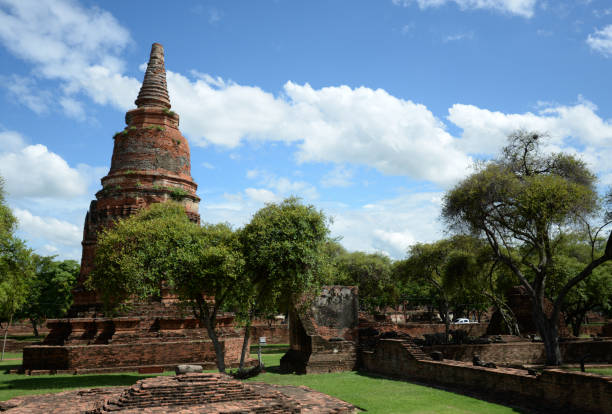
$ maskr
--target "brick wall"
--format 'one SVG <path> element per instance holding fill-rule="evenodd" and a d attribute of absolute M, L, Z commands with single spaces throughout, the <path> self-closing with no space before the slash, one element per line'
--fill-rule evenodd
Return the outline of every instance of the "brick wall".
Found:
<path fill-rule="evenodd" d="M 443 324 L 408 323 L 403 325 L 402 324 L 394 326 L 394 330 L 410 335 L 412 337 L 423 337 L 424 334 L 443 333 L 445 332 L 445 325 Z M 485 334 L 487 329 L 487 324 L 481 324 L 478 323 L 474 324 L 464 324 L 460 325 L 450 324 L 450 330 L 462 330 L 467 331 L 469 336 L 479 337 Z"/>
<path fill-rule="evenodd" d="M 380 341 L 374 351 L 362 353 L 362 368 L 369 372 L 419 381 L 487 395 L 494 398 L 512 402 L 517 405 L 545 408 L 549 412 L 553 410 L 571 410 L 582 413 L 609 413 L 612 396 L 612 377 L 576 372 L 567 372 L 554 369 L 546 370 L 539 376 L 528 375 L 526 371 L 506 368 L 494 369 L 473 366 L 467 363 L 455 361 L 420 361 L 413 359 L 402 345 L 402 340 L 389 339 Z"/>
<path fill-rule="evenodd" d="M 32 346 L 24 348 L 24 370 L 67 370 L 117 368 L 149 366 L 153 365 L 168 366 L 184 363 L 203 363 L 214 364 L 216 359 L 212 342 L 205 340 L 192 341 L 99 345 L 75 346 Z M 226 364 L 234 363 L 239 360 L 242 343 L 242 338 L 223 338 L 222 343 L 225 348 Z"/>
<path fill-rule="evenodd" d="M 478 354 L 483 361 L 506 365 L 545 364 L 545 352 L 543 343 L 521 342 L 474 345 L 441 345 L 422 347 L 428 355 L 433 351 L 441 351 L 445 358 L 460 361 L 471 362 L 474 354 Z M 593 362 L 612 363 L 612 340 L 595 341 L 587 340 L 583 341 L 577 341 L 561 342 L 560 347 L 563 363 L 578 363 L 588 353 L 587 362 Z"/>
<path fill-rule="evenodd" d="M 22 352 L 23 348 L 27 346 L 30 346 L 41 342 L 31 341 L 21 341 L 13 339 L 7 339 L 6 342 L 5 352 Z M 2 341 L 0 338 L 0 348 L 2 345 Z"/>
<path fill-rule="evenodd" d="M 251 328 L 250 336 L 253 343 L 257 343 L 259 337 L 266 337 L 266 342 L 269 344 L 289 344 L 289 328 L 287 323 L 283 325 L 275 325 L 268 327 L 267 325 L 253 326 Z"/>

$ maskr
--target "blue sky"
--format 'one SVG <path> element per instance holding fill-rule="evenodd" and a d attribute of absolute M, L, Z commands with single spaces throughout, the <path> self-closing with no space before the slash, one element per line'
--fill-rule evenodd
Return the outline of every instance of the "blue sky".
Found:
<path fill-rule="evenodd" d="M 197 1 L 167 2 L 0 0 L 0 173 L 5 179 L 10 205 L 20 222 L 19 234 L 39 253 L 79 259 L 84 214 L 110 164 L 114 132 L 124 129 L 124 113 L 134 105 L 152 42 L 164 44 L 172 108 L 181 116 L 181 130 L 191 144 L 192 174 L 199 187 L 201 219 L 210 222 L 226 221 L 241 227 L 263 203 L 297 195 L 333 216 L 332 231 L 349 250 L 379 251 L 400 259 L 412 243 L 432 241 L 445 235 L 439 217 L 441 195 L 469 173 L 474 160 L 492 158 L 504 144 L 506 135 L 518 128 L 548 132 L 547 151 L 568 151 L 584 159 L 600 178 L 602 188 L 612 183 L 612 101 L 609 78 L 612 67 L 612 0 L 473 0 Z"/>

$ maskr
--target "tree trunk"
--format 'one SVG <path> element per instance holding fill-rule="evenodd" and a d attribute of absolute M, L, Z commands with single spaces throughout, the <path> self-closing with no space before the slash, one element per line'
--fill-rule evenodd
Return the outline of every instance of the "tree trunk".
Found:
<path fill-rule="evenodd" d="M 546 365 L 551 366 L 557 366 L 561 365 L 562 361 L 559 344 L 558 329 L 558 320 L 556 321 L 550 320 L 541 309 L 537 309 L 537 306 L 534 306 L 534 321 L 542 338 L 545 347 L 546 359 Z"/>
<path fill-rule="evenodd" d="M 450 323 L 449 310 L 449 306 L 447 302 L 445 302 L 442 306 L 443 321 L 445 325 L 445 334 L 444 343 L 448 345 L 449 339 Z"/>
<path fill-rule="evenodd" d="M 31 318 L 30 320 L 32 325 L 33 331 L 35 337 L 39 337 L 38 325 L 36 320 Z"/>
<path fill-rule="evenodd" d="M 1 361 L 5 360 L 4 359 L 5 349 L 7 338 L 8 331 L 10 326 L 12 322 L 13 315 L 11 313 L 10 318 L 5 330 L 2 348 L 2 352 L 0 358 Z"/>
<path fill-rule="evenodd" d="M 207 327 L 207 332 L 212 341 L 215 352 L 218 370 L 222 373 L 225 373 L 224 350 L 220 343 L 216 332 L 209 319 L 207 323 L 205 321 L 206 329 Z"/>
<path fill-rule="evenodd" d="M 249 342 L 250 334 L 250 330 L 252 321 L 250 317 L 247 321 L 245 326 L 245 330 L 243 340 L 241 355 L 239 367 L 239 371 L 240 371 L 244 370 L 244 364 Z"/>
<path fill-rule="evenodd" d="M 194 313 L 201 323 L 204 323 L 205 327 L 214 347 L 218 370 L 222 373 L 225 373 L 224 350 L 219 342 L 217 334 L 215 330 L 216 324 L 216 311 L 211 312 L 206 302 L 201 297 L 196 302 L 200 311 L 194 306 L 193 309 Z"/>

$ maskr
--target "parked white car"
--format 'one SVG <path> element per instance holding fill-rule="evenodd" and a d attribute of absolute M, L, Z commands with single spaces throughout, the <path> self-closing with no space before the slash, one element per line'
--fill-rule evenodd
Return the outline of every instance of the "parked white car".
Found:
<path fill-rule="evenodd" d="M 469 324 L 470 322 L 470 320 L 466 318 L 459 318 L 452 323 L 457 324 Z"/>

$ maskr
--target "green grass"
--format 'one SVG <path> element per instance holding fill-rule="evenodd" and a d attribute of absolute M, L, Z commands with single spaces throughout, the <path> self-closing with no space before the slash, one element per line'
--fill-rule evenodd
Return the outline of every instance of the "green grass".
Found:
<path fill-rule="evenodd" d="M 608 368 L 591 368 L 587 369 L 587 372 L 596 373 L 609 376 L 612 376 L 612 367 Z"/>
<path fill-rule="evenodd" d="M 15 369 L 21 366 L 21 359 L 17 360 L 10 360 L 0 361 L 0 401 L 10 399 L 17 396 L 24 395 L 52 393 L 59 392 L 69 389 L 115 386 L 128 386 L 133 384 L 140 379 L 151 377 L 151 375 L 142 375 L 134 373 L 72 375 L 67 374 L 61 375 L 50 375 L 28 376 L 20 374 L 6 374 L 6 370 Z M 21 357 L 21 353 L 5 353 L 5 358 L 12 357 L 12 358 Z"/>
<path fill-rule="evenodd" d="M 351 403 L 356 406 L 366 410 L 368 414 L 378 413 L 383 414 L 408 413 L 417 414 L 437 414 L 487 413 L 496 414 L 522 412 L 515 409 L 487 402 L 463 395 L 402 381 L 387 379 L 355 372 L 303 375 L 290 375 L 278 373 L 278 366 L 282 353 L 266 353 L 262 351 L 262 358 L 268 372 L 247 381 L 262 382 L 284 385 L 303 385 Z M 251 356 L 256 357 L 256 353 Z"/>
<path fill-rule="evenodd" d="M 287 345 L 267 345 L 262 348 L 262 357 L 266 366 L 267 372 L 249 380 L 284 385 L 304 385 L 351 403 L 365 410 L 370 414 L 378 413 L 385 414 L 403 413 L 422 414 L 456 414 L 481 413 L 502 414 L 520 412 L 511 408 L 483 401 L 466 396 L 407 382 L 386 379 L 354 372 L 305 375 L 285 375 L 278 373 L 279 362 Z M 2 373 L 7 369 L 16 368 L 22 364 L 20 360 L 0 362 L 0 400 L 6 400 L 21 395 L 59 392 L 68 389 L 113 386 L 130 386 L 138 380 L 152 376 L 132 373 L 77 375 L 50 375 L 30 376 Z M 253 346 L 251 357 L 256 358 L 257 346 Z M 21 354 L 11 353 L 12 357 L 17 357 Z M 168 376 L 173 373 L 163 373 Z"/>
<path fill-rule="evenodd" d="M 608 376 L 612 376 L 612 367 L 593 367 L 585 366 L 585 371 L 588 373 L 592 373 L 604 375 Z M 580 371 L 580 368 L 574 367 L 570 368 L 569 369 L 569 370 L 574 371 Z"/>

